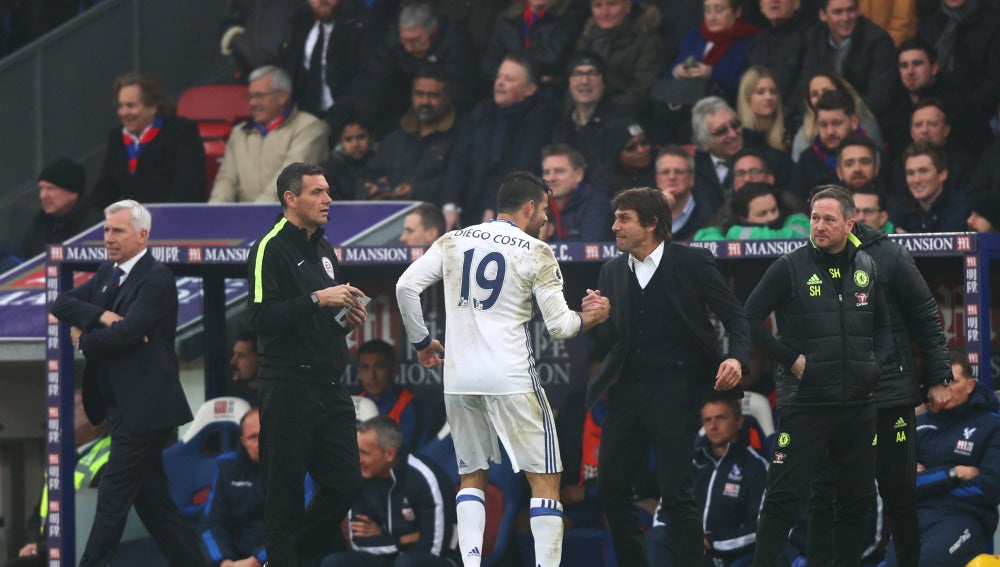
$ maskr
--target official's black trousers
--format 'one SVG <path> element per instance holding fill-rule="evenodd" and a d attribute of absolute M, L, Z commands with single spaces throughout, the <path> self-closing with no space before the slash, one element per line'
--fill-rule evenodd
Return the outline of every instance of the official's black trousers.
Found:
<path fill-rule="evenodd" d="M 832 563 L 838 566 L 859 566 L 861 562 L 863 535 L 867 510 L 874 497 L 876 410 L 873 404 L 844 407 L 785 406 L 782 410 L 758 526 L 754 565 L 758 567 L 774 567 L 794 521 L 797 501 L 821 466 L 829 467 L 833 479 L 835 527 L 833 532 L 835 552 Z"/>
<path fill-rule="evenodd" d="M 339 527 L 360 488 L 362 480 L 360 470 L 354 405 L 345 388 L 339 384 L 320 384 L 291 380 L 260 380 L 259 391 L 261 427 L 260 442 L 261 467 L 265 488 L 265 518 L 264 537 L 269 564 L 278 567 L 299 567 L 303 561 L 320 557 L 337 549 L 336 544 L 343 541 Z M 316 493 L 308 507 L 304 506 L 304 479 L 307 472 L 312 476 Z"/>
<path fill-rule="evenodd" d="M 656 381 L 638 382 L 627 379 L 616 382 L 609 391 L 608 410 L 602 429 L 598 476 L 599 498 L 606 514 L 619 564 L 640 567 L 649 565 L 638 515 L 633 499 L 632 483 L 650 448 L 654 451 L 657 479 L 662 499 L 662 505 L 667 515 L 671 541 L 675 543 L 679 565 L 696 566 L 701 564 L 704 553 L 701 519 L 692 492 L 691 453 L 698 426 L 699 393 L 694 390 L 695 379 L 687 376 L 667 375 Z"/>
<path fill-rule="evenodd" d="M 915 416 L 913 407 L 878 408 L 877 417 L 876 478 L 878 482 L 878 491 L 884 503 L 889 526 L 892 532 L 896 558 L 900 567 L 918 567 L 920 555 L 920 531 L 917 517 L 915 488 L 916 478 Z M 833 565 L 834 547 L 833 537 L 834 525 L 833 485 L 828 468 L 824 467 L 813 482 L 810 507 L 808 557 L 810 567 L 821 567 Z"/>
<path fill-rule="evenodd" d="M 109 564 L 119 544 L 130 508 L 134 506 L 139 517 L 171 565 L 175 567 L 201 565 L 203 560 L 195 533 L 184 521 L 170 496 L 167 481 L 163 470 L 162 451 L 173 434 L 173 428 L 142 434 L 131 434 L 116 425 L 116 411 L 112 408 L 109 412 L 111 443 L 109 459 L 102 472 L 94 521 L 80 564 L 81 567 L 104 567 Z"/>

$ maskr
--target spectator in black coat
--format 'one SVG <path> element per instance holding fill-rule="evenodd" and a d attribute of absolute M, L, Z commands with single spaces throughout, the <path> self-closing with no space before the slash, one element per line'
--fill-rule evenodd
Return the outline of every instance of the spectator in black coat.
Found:
<path fill-rule="evenodd" d="M 440 205 L 443 181 L 455 133 L 455 112 L 448 95 L 446 74 L 441 67 L 429 64 L 421 68 L 414 77 L 411 92 L 411 107 L 400 121 L 401 128 L 387 135 L 380 143 L 378 152 L 367 165 L 368 180 L 364 185 L 370 199 L 420 200 Z"/>
<path fill-rule="evenodd" d="M 635 120 L 624 118 L 618 118 L 607 122 L 608 141 L 614 161 L 608 162 L 601 171 L 595 172 L 593 177 L 600 186 L 606 188 L 611 196 L 622 190 L 637 187 L 655 187 L 655 172 L 651 144 L 642 126 Z"/>
<path fill-rule="evenodd" d="M 569 144 L 577 148 L 584 156 L 589 169 L 594 172 L 605 168 L 614 156 L 614 152 L 609 146 L 606 124 L 609 119 L 619 115 L 615 106 L 605 95 L 606 90 L 605 79 L 606 68 L 602 57 L 596 53 L 588 51 L 577 51 L 571 55 L 566 71 L 568 76 L 569 94 L 573 102 L 571 109 L 554 125 L 551 142 Z"/>
<path fill-rule="evenodd" d="M 946 163 L 943 153 L 938 147 L 922 142 L 917 142 L 904 152 L 907 185 L 909 190 L 909 197 L 891 207 L 891 217 L 897 228 L 896 233 L 960 232 L 965 230 L 967 217 L 970 209 L 965 194 L 946 188 L 945 184 L 948 174 Z"/>
<path fill-rule="evenodd" d="M 815 18 L 809 17 L 800 7 L 798 0 L 786 0 L 776 1 L 760 0 L 761 10 L 768 23 L 761 33 L 750 41 L 746 54 L 748 64 L 767 67 L 773 74 L 785 107 L 789 109 L 798 107 L 799 101 L 793 99 L 793 93 L 801 75 L 808 30 L 815 25 Z"/>
<path fill-rule="evenodd" d="M 995 195 L 981 193 L 972 197 L 970 208 L 970 213 L 967 219 L 967 224 L 970 231 L 982 233 L 996 233 L 1000 232 L 1000 202 Z"/>
<path fill-rule="evenodd" d="M 60 158 L 45 168 L 38 177 L 39 198 L 41 209 L 29 225 L 21 245 L 21 254 L 25 257 L 32 257 L 45 251 L 47 244 L 60 243 L 103 220 L 102 215 L 90 206 L 86 198 L 82 196 L 86 181 L 86 173 L 82 166 L 67 158 Z"/>
<path fill-rule="evenodd" d="M 379 46 L 364 79 L 365 95 L 358 103 L 363 118 L 377 118 L 376 129 L 380 133 L 395 127 L 410 103 L 408 93 L 417 72 L 423 65 L 433 63 L 443 68 L 451 101 L 460 115 L 467 113 L 476 102 L 477 78 L 477 65 L 475 47 L 465 29 L 437 15 L 429 4 L 419 3 L 404 7 L 400 12 L 397 29 L 391 30 L 383 44 Z"/>
<path fill-rule="evenodd" d="M 548 242 L 603 242 L 610 239 L 609 224 L 611 214 L 608 195 L 600 188 L 585 181 L 587 165 L 582 154 L 568 145 L 558 144 L 545 147 L 542 153 L 542 176 L 552 191 L 549 197 L 549 222 L 542 228 Z"/>
<path fill-rule="evenodd" d="M 370 198 L 369 192 L 364 183 L 370 176 L 366 168 L 368 163 L 375 154 L 375 146 L 370 126 L 359 121 L 348 119 L 334 131 L 338 143 L 326 161 L 322 164 L 327 180 L 330 185 L 330 196 L 335 200 L 366 200 Z"/>
<path fill-rule="evenodd" d="M 625 111 L 638 116 L 648 107 L 648 96 L 654 82 L 661 77 L 675 53 L 675 46 L 665 46 L 659 32 L 661 17 L 657 8 L 649 3 L 635 4 L 630 0 L 590 0 L 591 14 L 576 44 L 576 49 L 585 49 L 597 52 L 604 58 L 607 65 L 605 82 L 609 99 Z"/>
<path fill-rule="evenodd" d="M 973 181 L 977 166 L 976 159 L 954 142 L 955 138 L 952 134 L 950 111 L 941 100 L 932 99 L 923 99 L 916 104 L 909 123 L 909 137 L 914 142 L 925 142 L 941 148 L 944 153 L 948 172 L 948 178 L 945 183 L 945 187 L 955 192 L 972 193 Z M 891 178 L 891 198 L 896 199 L 907 194 L 907 181 L 904 169 L 905 161 L 902 156 L 894 163 Z"/>
<path fill-rule="evenodd" d="M 518 53 L 509 53 L 498 70 L 491 99 L 480 102 L 467 117 L 456 138 L 445 178 L 443 201 L 448 230 L 481 222 L 494 218 L 497 192 L 503 176 L 514 170 L 538 171 L 541 150 L 550 135 L 556 114 L 547 101 L 538 97 L 537 73 L 530 59 Z"/>
<path fill-rule="evenodd" d="M 836 171 L 837 165 L 837 156 L 841 142 L 852 134 L 864 136 L 864 131 L 859 128 L 859 119 L 852 99 L 836 91 L 830 91 L 823 94 L 816 103 L 816 122 L 818 133 L 812 141 L 811 147 L 803 150 L 795 166 L 789 191 L 803 201 L 808 201 L 813 188 L 821 185 L 840 184 Z"/>
<path fill-rule="evenodd" d="M 972 188 L 974 192 L 992 192 L 1000 194 L 1000 135 L 996 140 L 984 150 L 980 159 L 978 168 L 973 179 L 973 184 Z M 1000 101 L 998 101 L 996 113 L 993 123 L 1000 128 Z"/>
<path fill-rule="evenodd" d="M 92 190 L 92 200 L 96 206 L 102 208 L 122 199 L 132 199 L 142 203 L 185 202 L 205 202 L 206 196 L 205 152 L 197 127 L 193 122 L 176 116 L 176 106 L 153 77 L 139 73 L 129 73 L 116 79 L 114 91 L 118 117 L 122 126 L 114 128 L 109 132 L 105 157 L 98 180 Z"/>
<path fill-rule="evenodd" d="M 859 16 L 857 0 L 820 0 L 820 22 L 809 31 L 802 69 L 808 69 L 808 76 L 801 76 L 791 103 L 801 104 L 810 77 L 819 71 L 834 71 L 840 74 L 857 89 L 868 108 L 877 116 L 887 109 L 892 101 L 897 82 L 895 45 L 888 33 L 863 16 Z"/>
<path fill-rule="evenodd" d="M 886 140 L 889 145 L 889 155 L 895 160 L 912 141 L 909 137 L 910 118 L 920 100 L 930 98 L 940 99 L 947 109 L 956 142 L 966 151 L 977 156 L 992 139 L 984 112 L 971 102 L 969 91 L 962 91 L 951 81 L 941 76 L 937 53 L 933 46 L 920 38 L 912 38 L 902 43 L 898 51 L 898 65 L 901 82 L 904 88 L 899 90 L 897 98 L 891 109 L 880 117 L 886 126 Z"/>
<path fill-rule="evenodd" d="M 226 16 L 221 25 L 220 51 L 223 56 L 231 56 L 238 69 L 244 76 L 248 76 L 254 69 L 267 65 L 279 65 L 281 60 L 281 51 L 283 43 L 287 39 L 290 22 L 297 8 L 302 4 L 302 0 L 232 0 L 229 4 Z"/>
<path fill-rule="evenodd" d="M 511 2 L 496 20 L 491 37 L 481 57 L 480 74 L 485 83 L 491 83 L 505 55 L 510 52 L 523 50 L 534 59 L 539 68 L 541 86 L 551 94 L 561 94 L 565 85 L 564 76 L 567 60 L 588 16 L 581 3 L 568 0 L 527 0 L 523 2 Z"/>
<path fill-rule="evenodd" d="M 942 75 L 957 85 L 963 92 L 967 92 L 975 105 L 985 113 L 991 113 L 1000 97 L 1000 8 L 986 0 L 942 0 L 939 9 L 928 17 L 920 19 L 916 36 L 933 45 L 937 51 Z"/>
<path fill-rule="evenodd" d="M 283 45 L 282 62 L 294 82 L 292 90 L 299 109 L 321 118 L 327 117 L 332 126 L 357 111 L 355 104 L 359 102 L 360 76 L 368 70 L 374 40 L 366 23 L 363 2 L 356 0 L 308 0 L 308 6 L 303 5 L 292 18 L 290 37 Z M 371 120 L 372 116 L 365 115 L 365 120 Z M 369 114 L 374 112 L 366 107 Z"/>

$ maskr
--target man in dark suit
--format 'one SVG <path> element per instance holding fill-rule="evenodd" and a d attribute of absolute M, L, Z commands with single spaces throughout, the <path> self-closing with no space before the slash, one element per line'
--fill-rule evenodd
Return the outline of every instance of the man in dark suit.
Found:
<path fill-rule="evenodd" d="M 302 5 L 292 18 L 289 39 L 283 46 L 282 59 L 283 65 L 293 79 L 293 92 L 299 109 L 321 118 L 331 114 L 328 119 L 332 125 L 352 113 L 358 100 L 356 90 L 360 85 L 358 79 L 368 60 L 367 54 L 372 52 L 372 36 L 363 16 L 363 3 L 352 0 L 309 0 L 308 5 Z M 376 109 L 369 104 L 364 110 L 363 118 L 369 121 L 374 118 Z"/>
<path fill-rule="evenodd" d="M 649 566 L 636 510 L 632 502 L 632 479 L 652 445 L 662 500 L 677 546 L 678 565 L 701 566 L 704 549 L 701 519 L 692 493 L 691 468 L 687 464 L 698 426 L 698 410 L 712 390 L 729 391 L 733 398 L 743 397 L 738 385 L 749 363 L 750 325 L 744 311 L 708 251 L 671 243 L 671 211 L 660 192 L 647 187 L 626 190 L 613 199 L 615 241 L 622 255 L 602 266 L 598 288 L 616 306 L 608 323 L 595 330 L 599 350 L 608 354 L 588 385 L 586 403 L 590 409 L 607 393 L 607 415 L 603 425 L 598 478 L 599 497 L 608 519 L 618 560 L 622 565 Z M 723 354 L 705 307 L 714 312 L 729 333 L 729 351 Z"/>
<path fill-rule="evenodd" d="M 112 438 L 111 451 L 99 489 L 96 515 L 80 566 L 107 566 L 115 553 L 124 528 L 129 509 L 132 505 L 172 566 L 199 565 L 202 561 L 195 534 L 184 524 L 170 495 L 163 469 L 161 452 L 179 426 L 193 418 L 178 378 L 178 364 L 174 347 L 178 304 L 174 274 L 149 254 L 146 244 L 151 224 L 150 211 L 133 200 L 118 201 L 105 209 L 105 242 L 108 258 L 87 283 L 59 295 L 52 309 L 53 315 L 72 326 L 72 339 L 87 359 L 83 387 L 83 400 L 88 419 L 95 425 L 107 420 Z"/>

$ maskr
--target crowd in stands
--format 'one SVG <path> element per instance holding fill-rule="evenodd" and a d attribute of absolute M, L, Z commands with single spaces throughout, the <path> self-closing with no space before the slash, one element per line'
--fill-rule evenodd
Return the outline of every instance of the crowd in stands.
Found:
<path fill-rule="evenodd" d="M 724 239 L 752 232 L 731 227 L 763 227 L 762 235 L 783 235 L 787 217 L 802 212 L 812 186 L 841 182 L 876 196 L 894 232 L 995 231 L 999 220 L 988 196 L 1000 191 L 1000 3 L 994 0 L 903 0 L 883 2 L 852 0 L 686 0 L 681 2 L 612 0 L 497 0 L 470 8 L 441 0 L 274 0 L 266 2 L 231 2 L 219 43 L 248 85 L 249 119 L 232 127 L 218 174 L 209 168 L 197 125 L 182 117 L 152 76 L 131 72 L 115 81 L 114 98 L 120 124 L 111 129 L 100 174 L 89 187 L 71 162 L 59 160 L 39 176 L 42 210 L 19 248 L 7 246 L 11 257 L 29 257 L 93 218 L 93 210 L 123 197 L 148 202 L 265 202 L 277 200 L 271 188 L 278 170 L 295 160 L 323 164 L 336 200 L 416 200 L 442 207 L 446 230 L 492 217 L 498 180 L 510 170 L 535 170 L 555 186 L 550 240 L 583 241 L 608 237 L 592 221 L 605 215 L 599 204 L 626 187 L 657 186 L 671 203 L 677 239 Z M 730 200 L 748 180 L 773 185 L 779 217 L 730 218 Z M 37 4 L 9 0 L 0 6 L 5 40 L 31 27 Z M 841 164 L 841 150 L 869 143 L 874 163 L 862 165 L 873 177 Z M 753 152 L 759 167 L 735 167 L 740 152 Z M 91 3 L 65 2 L 63 20 Z M 680 166 L 682 150 L 693 154 L 693 163 Z"/>
<path fill-rule="evenodd" d="M 218 174 L 209 179 L 199 125 L 183 117 L 152 76 L 130 72 L 116 80 L 113 91 L 119 122 L 111 127 L 99 177 L 89 187 L 82 166 L 66 158 L 52 162 L 37 176 L 41 208 L 14 256 L 29 257 L 99 221 L 101 207 L 124 198 L 144 202 L 275 202 L 274 179 L 287 164 L 299 161 L 323 164 L 334 200 L 401 200 L 425 202 L 406 217 L 400 242 L 426 246 L 446 231 L 494 217 L 498 182 L 513 169 L 540 173 L 552 188 L 550 222 L 542 236 L 550 241 L 604 241 L 610 237 L 610 197 L 633 186 L 657 187 L 670 205 L 675 240 L 802 238 L 808 234 L 805 204 L 813 186 L 836 182 L 852 191 L 861 222 L 889 233 L 1000 230 L 1000 1 L 979 0 L 489 0 L 476 3 L 396 0 L 234 0 L 221 27 L 220 48 L 246 76 L 249 117 L 232 128 Z M 364 500 L 351 513 L 348 542 L 356 552 L 393 546 L 392 554 L 449 553 L 450 533 L 425 532 L 423 510 L 407 509 L 407 500 L 379 502 L 387 477 L 407 484 L 413 506 L 428 493 L 453 498 L 453 491 L 414 452 L 442 426 L 440 411 L 424 407 L 406 387 L 395 384 L 396 347 L 374 340 L 359 347 L 357 371 L 363 392 L 389 420 L 370 420 L 358 430 L 365 476 Z M 750 445 L 738 404 L 715 401 L 703 408 L 705 434 L 693 454 L 698 501 L 705 509 L 706 552 L 728 566 L 746 557 L 753 535 L 766 461 Z M 922 529 L 935 541 L 964 525 L 984 541 L 996 526 L 996 471 L 964 458 L 952 463 L 936 452 L 969 425 L 984 432 L 998 403 L 989 393 L 956 379 L 967 395 L 957 407 L 926 417 L 920 435 L 921 491 Z M 251 565 L 264 559 L 257 541 L 262 495 L 256 469 L 254 415 L 244 418 L 243 450 L 219 466 L 248 495 L 232 509 L 222 503 L 233 496 L 217 486 L 206 512 L 248 541 L 236 541 L 209 527 L 203 539 L 214 565 Z M 583 527 L 602 527 L 595 491 L 602 405 L 584 413 L 581 405 L 561 411 L 566 522 Z M 255 337 L 245 333 L 233 346 L 233 394 L 255 402 Z M 36 2 L 0 1 L 0 55 L 15 48 Z M 668 564 L 670 543 L 654 506 L 647 510 L 653 564 Z M 381 533 L 380 526 L 401 523 L 420 535 Z M 773 395 L 773 379 L 757 377 L 764 395 Z M 322 565 L 345 565 L 349 558 L 330 557 Z M 944 508 L 958 520 L 935 516 Z M 93 3 L 72 1 L 77 11 Z"/>

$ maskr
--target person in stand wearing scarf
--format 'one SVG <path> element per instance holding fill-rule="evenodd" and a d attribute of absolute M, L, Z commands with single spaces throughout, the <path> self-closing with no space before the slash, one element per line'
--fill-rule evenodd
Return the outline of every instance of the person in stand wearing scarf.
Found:
<path fill-rule="evenodd" d="M 659 33 L 661 15 L 658 9 L 650 3 L 634 4 L 632 0 L 590 0 L 591 16 L 586 23 L 575 47 L 579 50 L 589 50 L 595 52 L 605 60 L 607 71 L 604 75 L 607 98 L 626 115 L 641 116 L 648 104 L 648 96 L 653 84 L 663 73 L 670 54 Z"/>
<path fill-rule="evenodd" d="M 98 180 L 91 192 L 93 204 L 101 209 L 121 199 L 131 199 L 144 203 L 181 202 L 204 202 L 206 197 L 205 151 L 196 124 L 186 119 L 176 116 L 176 106 L 153 77 L 139 73 L 128 73 L 116 79 L 114 87 L 116 109 L 122 128 L 115 127 L 109 132 L 106 154 Z"/>
<path fill-rule="evenodd" d="M 671 68 L 671 76 L 677 80 L 706 79 L 723 91 L 727 100 L 731 102 L 735 101 L 741 75 L 747 66 L 746 49 L 750 39 L 759 33 L 760 29 L 742 20 L 741 0 L 704 0 L 704 17 L 698 29 L 689 31 L 682 40 L 680 50 Z"/>
<path fill-rule="evenodd" d="M 212 189 L 210 203 L 252 202 L 278 202 L 274 189 L 278 174 L 288 165 L 295 162 L 318 163 L 326 157 L 328 152 L 327 129 L 326 124 L 311 114 L 298 110 L 292 103 L 292 89 L 290 76 L 282 68 L 268 65 L 256 69 L 250 74 L 248 94 L 251 118 L 234 129 L 227 143 L 226 153 Z"/>
<path fill-rule="evenodd" d="M 552 192 L 549 198 L 549 220 L 542 232 L 548 242 L 602 242 L 610 239 L 606 221 L 610 218 L 609 197 L 603 190 L 585 181 L 587 164 L 582 154 L 571 146 L 564 144 L 554 144 L 542 150 L 542 176 Z"/>
<path fill-rule="evenodd" d="M 505 54 L 522 49 L 535 60 L 539 67 L 541 84 L 544 91 L 561 95 L 566 85 L 566 67 L 576 39 L 580 34 L 588 14 L 580 2 L 565 0 L 528 0 L 512 3 L 497 17 L 489 42 L 483 52 L 481 60 L 480 71 L 484 82 L 492 82 Z"/>
<path fill-rule="evenodd" d="M 916 36 L 933 45 L 937 51 L 941 77 L 955 85 L 960 92 L 966 93 L 986 120 L 995 110 L 997 101 L 1000 100 L 1000 10 L 988 0 L 941 0 L 940 9 L 928 17 L 920 19 Z"/>
<path fill-rule="evenodd" d="M 865 129 L 859 127 L 859 119 L 852 99 L 836 91 L 829 91 L 820 96 L 816 104 L 816 124 L 818 132 L 813 138 L 811 146 L 802 151 L 793 171 L 789 191 L 804 201 L 808 201 L 812 188 L 820 185 L 839 184 L 840 180 L 836 172 L 838 150 L 842 141 L 852 134 L 866 137 Z"/>

